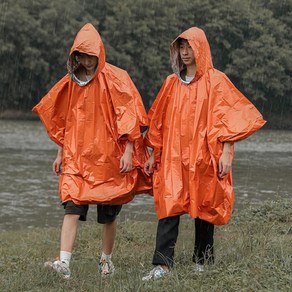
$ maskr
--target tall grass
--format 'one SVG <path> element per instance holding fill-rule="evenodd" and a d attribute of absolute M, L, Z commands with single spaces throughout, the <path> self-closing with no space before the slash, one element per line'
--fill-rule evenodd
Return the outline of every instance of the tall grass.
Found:
<path fill-rule="evenodd" d="M 215 240 L 216 262 L 214 266 L 207 267 L 206 272 L 199 275 L 192 272 L 192 264 L 191 259 L 194 240 L 194 222 L 184 215 L 181 222 L 180 233 L 175 252 L 176 264 L 170 275 L 164 279 L 145 283 L 141 282 L 141 277 L 152 268 L 151 264 L 156 232 L 156 222 L 147 222 L 127 221 L 119 223 L 117 238 L 113 258 L 117 271 L 113 277 L 103 278 L 98 274 L 97 267 L 101 245 L 101 227 L 93 223 L 82 223 L 80 227 L 70 267 L 72 272 L 72 279 L 64 280 L 43 268 L 44 261 L 53 256 L 58 256 L 59 242 L 59 228 L 40 229 L 6 232 L 0 233 L 0 291 L 172 291 L 291 291 L 292 284 L 291 279 L 292 271 L 291 267 L 292 251 L 292 199 L 266 202 L 260 206 L 246 209 L 234 215 L 231 221 L 228 225 L 216 228 Z"/>

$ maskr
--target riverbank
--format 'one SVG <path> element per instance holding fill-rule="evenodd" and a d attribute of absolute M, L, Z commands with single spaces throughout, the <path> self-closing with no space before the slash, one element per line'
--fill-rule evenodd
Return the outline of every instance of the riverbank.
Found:
<path fill-rule="evenodd" d="M 14 110 L 6 110 L 4 111 L 0 111 L 0 121 L 1 119 L 4 120 L 39 120 L 39 117 L 34 113 L 30 111 Z"/>
<path fill-rule="evenodd" d="M 193 222 L 184 216 L 181 223 L 180 234 L 176 249 L 176 264 L 171 275 L 162 280 L 143 284 L 140 277 L 151 268 L 151 260 L 155 239 L 156 222 L 139 222 L 131 220 L 119 223 L 117 238 L 113 260 L 118 271 L 112 278 L 102 279 L 97 272 L 98 255 L 101 245 L 100 234 L 102 226 L 92 223 L 81 223 L 71 267 L 73 276 L 71 280 L 65 281 L 43 269 L 43 263 L 48 257 L 57 256 L 59 235 L 59 228 L 38 229 L 4 232 L 0 233 L 0 291 L 172 291 L 290 291 L 291 286 L 292 222 L 292 199 L 282 199 L 278 201 L 266 201 L 259 206 L 246 209 L 234 214 L 229 224 L 225 226 L 217 227 L 215 236 L 216 264 L 207 268 L 205 273 L 196 276 L 191 270 L 191 257 L 193 242 Z"/>

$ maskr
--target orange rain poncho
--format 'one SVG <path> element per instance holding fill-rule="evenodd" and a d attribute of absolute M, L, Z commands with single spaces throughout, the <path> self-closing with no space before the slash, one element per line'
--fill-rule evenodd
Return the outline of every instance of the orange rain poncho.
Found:
<path fill-rule="evenodd" d="M 59 145 L 63 147 L 62 172 L 60 177 L 59 188 L 60 197 L 62 202 L 72 200 L 77 204 L 91 204 L 95 203 L 116 204 L 121 204 L 131 201 L 135 194 L 146 192 L 151 189 L 151 182 L 141 170 L 145 161 L 148 157 L 148 153 L 143 145 L 143 140 L 139 127 L 148 125 L 148 119 L 140 96 L 137 90 L 126 71 L 118 68 L 105 62 L 105 53 L 103 44 L 99 34 L 91 24 L 86 24 L 78 33 L 71 49 L 68 64 L 69 74 L 63 77 L 33 109 L 40 117 L 47 130 L 49 137 Z M 98 57 L 98 66 L 95 76 L 84 86 L 79 85 L 73 72 L 79 67 L 73 56 L 76 51 Z M 127 140 L 134 141 L 133 170 L 128 173 L 120 173 L 119 168 L 120 159 L 124 152 Z"/>
<path fill-rule="evenodd" d="M 265 124 L 262 116 L 248 99 L 241 94 L 224 74 L 213 67 L 209 45 L 205 35 L 201 29 L 193 27 L 182 33 L 171 45 L 170 49 L 171 61 L 174 74 L 167 77 L 149 112 L 150 124 L 146 139 L 148 145 L 154 149 L 155 160 L 157 164 L 157 169 L 153 175 L 153 186 L 155 207 L 159 219 L 187 213 L 194 218 L 198 217 L 216 225 L 226 224 L 230 218 L 233 209 L 234 197 L 231 173 L 222 179 L 218 178 L 218 162 L 222 152 L 224 142 L 234 142 L 246 138 Z M 197 67 L 195 78 L 188 84 L 181 79 L 180 74 L 184 68 L 179 56 L 178 38 L 182 38 L 188 41 L 194 52 Z"/>

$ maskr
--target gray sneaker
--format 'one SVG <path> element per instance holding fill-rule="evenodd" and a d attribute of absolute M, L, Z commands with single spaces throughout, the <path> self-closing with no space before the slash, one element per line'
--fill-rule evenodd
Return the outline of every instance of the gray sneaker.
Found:
<path fill-rule="evenodd" d="M 115 271 L 115 268 L 112 261 L 110 259 L 106 260 L 105 259 L 101 259 L 98 265 L 98 267 L 102 276 L 106 276 L 113 275 Z"/>
<path fill-rule="evenodd" d="M 194 268 L 193 269 L 194 272 L 196 273 L 200 273 L 204 272 L 204 265 L 200 264 L 195 264 Z"/>
<path fill-rule="evenodd" d="M 161 265 L 158 265 L 154 267 L 146 276 L 142 277 L 142 281 L 145 281 L 156 280 L 160 279 L 164 277 L 170 273 L 168 270 L 163 269 Z"/>
<path fill-rule="evenodd" d="M 44 267 L 50 269 L 51 269 L 58 274 L 63 278 L 65 279 L 69 279 L 71 276 L 71 272 L 68 265 L 66 263 L 59 260 L 54 260 L 56 261 L 48 261 L 44 263 Z"/>

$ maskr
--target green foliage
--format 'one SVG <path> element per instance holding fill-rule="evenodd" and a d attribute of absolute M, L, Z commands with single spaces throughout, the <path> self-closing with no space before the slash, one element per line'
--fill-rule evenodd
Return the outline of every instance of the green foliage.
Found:
<path fill-rule="evenodd" d="M 0 47 L 0 62 L 3 69 L 0 78 L 1 85 L 0 90 L 1 102 L 0 107 L 5 108 L 27 109 L 37 102 L 40 98 L 60 77 L 66 73 L 66 60 L 69 49 L 76 33 L 87 19 L 93 21 L 90 16 L 80 9 L 79 1 L 75 0 L 63 0 L 53 1 L 31 0 L 23 1 L 7 0 L 1 6 L 2 13 L 0 23 L 1 30 Z"/>
<path fill-rule="evenodd" d="M 227 73 L 233 76 L 240 89 L 245 91 L 249 96 L 253 96 L 253 100 L 261 99 L 266 101 L 266 105 L 273 104 L 273 112 L 281 113 L 283 101 L 279 102 L 282 97 L 286 98 L 284 102 L 287 105 L 291 104 L 291 91 L 292 87 L 291 82 L 291 61 L 292 57 L 291 44 L 284 38 L 288 29 L 285 23 L 273 17 L 273 12 L 263 7 L 260 14 L 256 13 L 250 13 L 246 33 L 246 39 L 241 46 L 232 51 L 230 54 L 232 61 L 227 67 Z M 251 11 L 256 11 L 258 2 L 255 2 L 251 7 Z"/>
<path fill-rule="evenodd" d="M 164 0 L 158 2 L 151 0 L 141 1 L 129 0 L 127 1 L 111 2 L 108 7 L 108 14 L 105 21 L 105 26 L 112 29 L 103 32 L 104 39 L 106 40 L 108 57 L 109 61 L 127 70 L 140 90 L 146 105 L 149 105 L 149 98 L 152 102 L 154 97 L 166 76 L 170 74 L 169 55 L 169 49 L 168 45 L 173 37 L 177 32 L 172 35 L 170 19 L 175 16 L 176 10 L 175 1 L 168 1 L 168 6 Z"/>
<path fill-rule="evenodd" d="M 30 109 L 60 77 L 66 73 L 66 61 L 70 47 L 77 32 L 86 22 L 91 22 L 99 30 L 105 44 L 107 61 L 128 71 L 140 91 L 147 108 L 151 105 L 166 76 L 172 73 L 169 61 L 169 44 L 182 31 L 192 26 L 198 26 L 204 29 L 209 40 L 215 67 L 227 73 L 236 86 L 257 105 L 267 120 L 271 119 L 270 127 L 278 128 L 286 126 L 280 120 L 287 121 L 292 109 L 291 82 L 292 53 L 290 39 L 292 31 L 292 1 L 262 0 L 228 0 L 224 1 L 208 0 L 110 0 L 100 1 L 78 0 L 55 0 L 51 1 L 31 0 L 7 0 L 0 5 L 0 60 L 3 72 L 0 77 L 0 109 Z"/>

